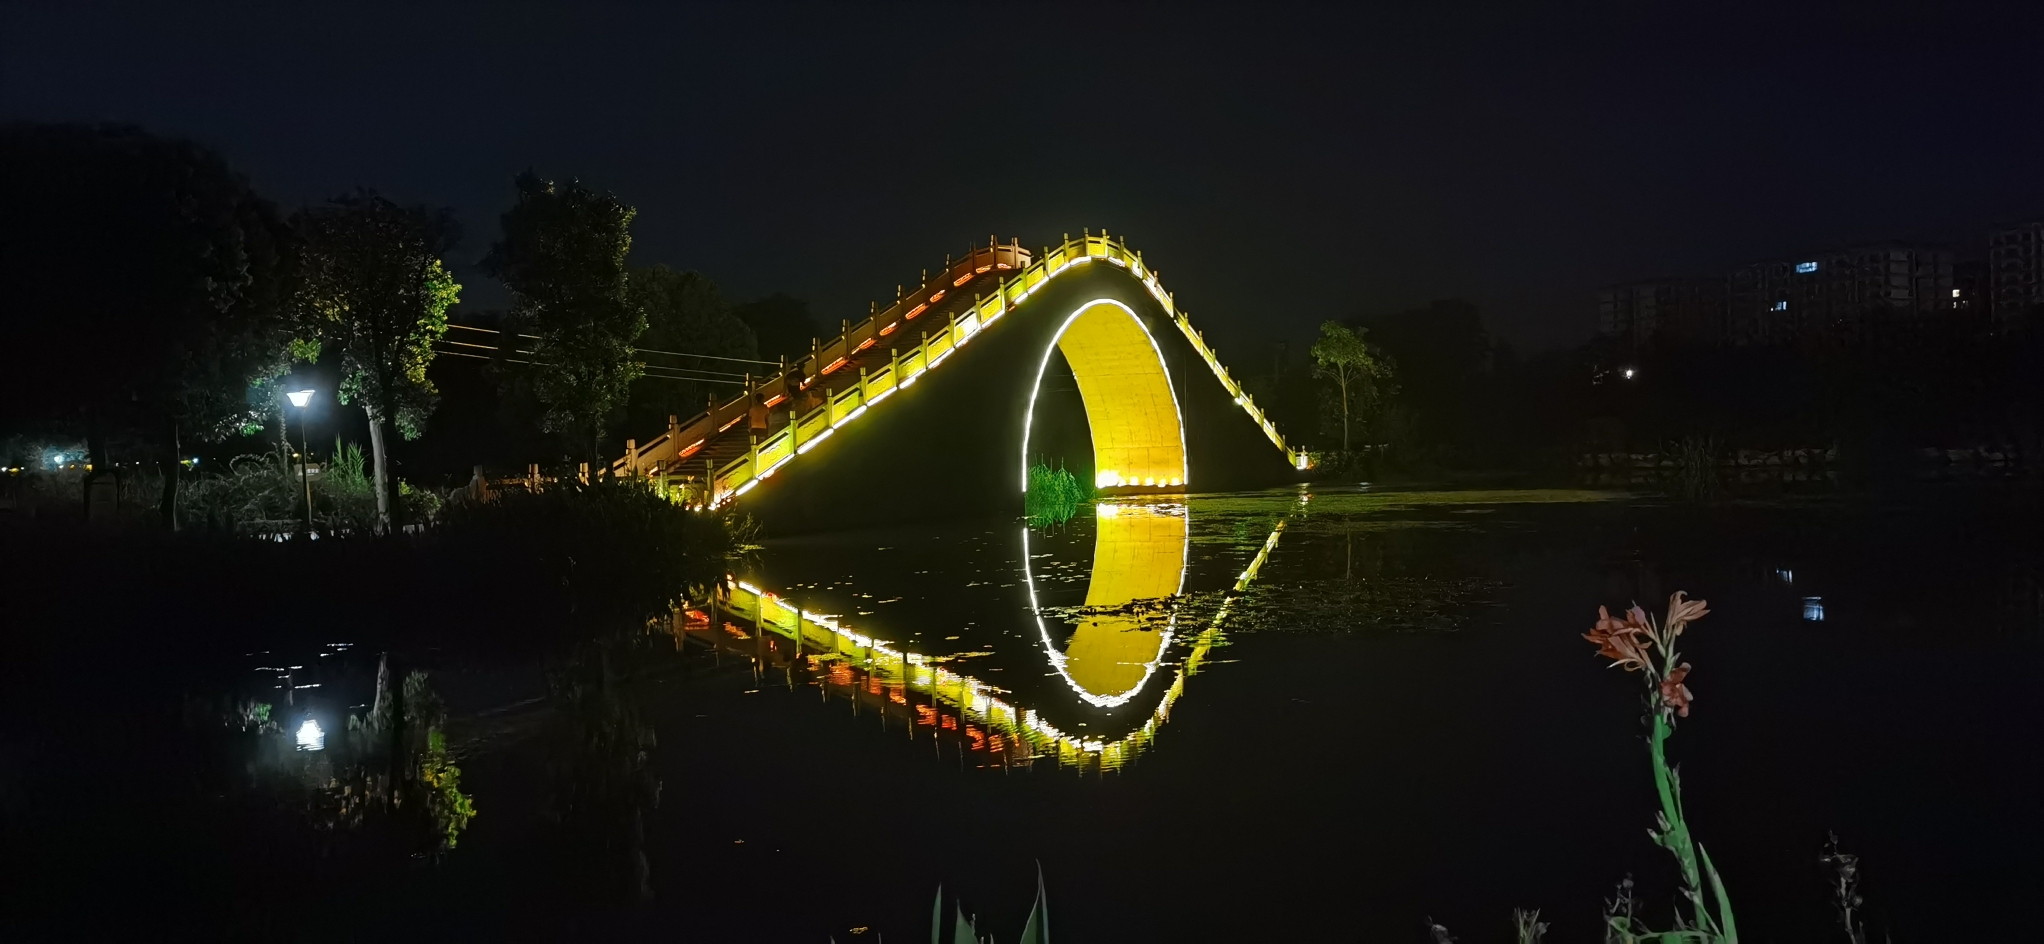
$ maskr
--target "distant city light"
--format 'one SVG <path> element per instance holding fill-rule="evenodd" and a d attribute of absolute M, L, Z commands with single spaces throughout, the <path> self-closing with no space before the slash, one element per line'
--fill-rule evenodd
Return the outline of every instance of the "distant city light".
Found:
<path fill-rule="evenodd" d="M 1622 376 L 1628 380 L 1635 379 L 1636 375 L 1636 368 L 1628 367 L 1623 369 Z"/>
<path fill-rule="evenodd" d="M 1818 268 L 1818 263 L 1813 261 L 1811 262 L 1804 262 L 1796 264 L 1795 271 L 1800 274 L 1805 274 L 1815 272 Z"/>
<path fill-rule="evenodd" d="M 1787 585 L 1793 585 L 1795 576 L 1793 569 L 1787 568 L 1776 568 L 1775 573 L 1777 577 L 1783 583 Z"/>
<path fill-rule="evenodd" d="M 1774 302 L 1771 310 L 1778 311 L 1785 311 L 1788 307 L 1788 302 L 1784 300 Z"/>
<path fill-rule="evenodd" d="M 1802 620 L 1815 622 L 1825 620 L 1825 608 L 1821 597 L 1817 596 L 1803 597 Z"/>
<path fill-rule="evenodd" d="M 1953 289 L 1951 293 L 1952 297 L 1956 298 L 1961 297 L 1962 293 L 1960 289 Z"/>
<path fill-rule="evenodd" d="M 323 730 L 315 720 L 307 718 L 296 733 L 296 741 L 297 749 L 301 751 L 318 751 L 323 750 L 325 737 Z"/>
<path fill-rule="evenodd" d="M 287 396 L 293 407 L 302 408 L 307 406 L 315 391 L 311 388 L 297 391 L 289 392 Z"/>

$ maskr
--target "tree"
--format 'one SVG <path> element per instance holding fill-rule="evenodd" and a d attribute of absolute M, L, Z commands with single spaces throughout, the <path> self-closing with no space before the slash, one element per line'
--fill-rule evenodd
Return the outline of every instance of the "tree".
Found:
<path fill-rule="evenodd" d="M 608 420 L 626 404 L 631 384 L 644 372 L 633 348 L 646 328 L 646 315 L 630 298 L 625 262 L 631 244 L 630 225 L 637 211 L 610 195 L 596 193 L 571 180 L 559 186 L 528 171 L 516 177 L 517 203 L 502 216 L 503 237 L 483 261 L 484 270 L 505 283 L 513 293 L 512 321 L 538 337 L 530 353 L 532 387 L 544 410 L 540 423 L 547 431 L 565 434 L 583 450 L 584 459 L 594 460 Z"/>
<path fill-rule="evenodd" d="M 814 339 L 821 337 L 821 332 L 805 301 L 782 293 L 777 293 L 737 307 L 733 313 L 752 330 L 757 339 L 757 348 L 763 358 L 785 357 L 791 361 L 807 356 L 812 352 Z"/>
<path fill-rule="evenodd" d="M 250 386 L 281 374 L 288 365 L 289 322 L 286 312 L 291 244 L 278 212 L 216 153 L 187 141 L 152 135 L 132 127 L 19 123 L 0 126 L 0 308 L 0 403 L 9 432 L 57 433 L 85 438 L 95 475 L 131 461 L 154 462 L 164 473 L 161 513 L 166 526 L 176 527 L 177 488 L 186 440 L 214 441 L 260 428 L 266 411 L 249 397 Z"/>
<path fill-rule="evenodd" d="M 1366 330 L 1351 330 L 1337 322 L 1327 321 L 1321 327 L 1321 338 L 1314 343 L 1310 352 L 1319 375 L 1333 381 L 1339 397 L 1343 453 L 1350 452 L 1351 414 L 1374 405 L 1378 397 L 1378 381 L 1389 377 L 1388 367 L 1372 353 L 1364 338 Z"/>
<path fill-rule="evenodd" d="M 338 394 L 343 403 L 359 403 L 367 413 L 372 450 L 379 530 L 389 530 L 393 497 L 385 431 L 393 427 L 407 439 L 417 439 L 438 395 L 426 372 L 434 356 L 433 344 L 447 331 L 446 309 L 455 303 L 460 290 L 441 260 L 456 239 L 457 230 L 449 211 L 400 206 L 372 192 L 362 191 L 298 213 L 292 220 L 303 241 L 302 283 L 299 298 L 301 317 L 318 338 L 322 352 L 330 348 L 339 355 L 342 374 Z"/>
<path fill-rule="evenodd" d="M 677 271 L 662 265 L 632 269 L 627 283 L 630 302 L 645 312 L 648 327 L 639 340 L 641 356 L 659 370 L 633 382 L 627 428 L 644 430 L 664 423 L 667 415 L 690 417 L 703 410 L 707 392 L 721 385 L 727 397 L 737 388 L 698 380 L 672 379 L 682 375 L 702 375 L 705 371 L 729 374 L 747 372 L 744 364 L 664 352 L 726 358 L 757 359 L 755 335 L 745 323 L 734 316 L 713 282 L 694 271 Z"/>
<path fill-rule="evenodd" d="M 1420 437 L 1430 448 L 1465 457 L 1488 446 L 1496 431 L 1488 427 L 1489 419 L 1498 414 L 1494 365 L 1497 349 L 1485 328 L 1479 308 L 1465 300 L 1447 299 L 1430 302 L 1427 306 L 1351 322 L 1357 329 L 1368 328 L 1371 344 L 1381 358 L 1397 364 L 1399 375 L 1399 411 L 1408 414 Z"/>

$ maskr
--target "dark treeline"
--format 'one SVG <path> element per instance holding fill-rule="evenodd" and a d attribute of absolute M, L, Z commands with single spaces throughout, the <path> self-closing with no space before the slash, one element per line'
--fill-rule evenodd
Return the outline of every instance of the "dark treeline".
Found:
<path fill-rule="evenodd" d="M 1631 351 L 1604 337 L 1570 349 L 1523 357 L 1489 335 L 1477 308 L 1466 301 L 1447 300 L 1393 314 L 1354 316 L 1345 322 L 1385 366 L 1384 396 L 1351 419 L 1357 448 L 1381 450 L 1379 466 L 1412 470 L 1562 472 L 1579 468 L 1590 454 L 1659 454 L 1686 440 L 1705 442 L 1722 459 L 1739 451 L 1809 450 L 1824 454 L 1849 483 L 1903 474 L 1934 450 L 1985 450 L 2021 468 L 2038 461 L 2040 423 L 2044 423 L 2044 374 L 2032 366 L 2044 351 L 2043 318 L 1996 322 L 1954 315 L 1932 320 L 1868 319 L 1773 345 L 1709 346 L 1662 343 Z M 1277 345 L 1270 360 L 1251 372 L 1251 387 L 1288 434 L 1329 455 L 1338 453 L 1341 436 L 1338 386 L 1328 370 Z"/>
<path fill-rule="evenodd" d="M 239 455 L 269 455 L 286 464 L 299 445 L 289 433 L 309 412 L 294 413 L 284 394 L 310 388 L 327 427 L 366 447 L 381 527 L 403 515 L 406 485 L 439 488 L 462 484 L 476 461 L 518 470 L 533 462 L 554 470 L 612 457 L 625 438 L 663 430 L 669 414 L 693 415 L 709 398 L 782 355 L 807 351 L 820 330 L 803 302 L 781 294 L 734 306 L 700 273 L 630 260 L 633 207 L 613 196 L 527 172 L 513 179 L 501 238 L 489 246 L 481 269 L 511 290 L 507 311 L 469 312 L 446 259 L 463 238 L 446 209 L 399 204 L 366 189 L 293 211 L 264 198 L 217 153 L 192 142 L 125 127 L 14 123 L 0 130 L 0 331 L 0 467 L 45 480 L 10 486 L 17 510 L 50 510 L 98 495 L 135 519 L 144 505 L 171 528 L 179 524 L 179 484 Z"/>

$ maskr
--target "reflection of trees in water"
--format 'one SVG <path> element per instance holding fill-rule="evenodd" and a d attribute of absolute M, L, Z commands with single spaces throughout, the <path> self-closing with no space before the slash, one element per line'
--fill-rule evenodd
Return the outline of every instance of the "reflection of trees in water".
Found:
<path fill-rule="evenodd" d="M 620 890 L 641 901 L 652 897 L 646 835 L 648 814 L 658 806 L 662 784 L 651 770 L 651 753 L 658 744 L 654 728 L 643 717 L 622 676 L 641 640 L 629 638 L 583 643 L 568 657 L 548 668 L 549 695 L 561 719 L 549 752 L 555 811 L 567 832 L 567 838 L 583 856 L 599 865 L 589 873 L 600 894 Z"/>
<path fill-rule="evenodd" d="M 460 787 L 460 769 L 451 761 L 442 732 L 445 710 L 424 672 L 412 672 L 401 686 L 393 683 L 387 660 L 379 664 L 376 697 L 368 716 L 350 716 L 344 731 L 326 732 L 323 750 L 300 750 L 293 718 L 275 719 L 272 705 L 250 700 L 211 710 L 196 706 L 187 713 L 199 754 L 198 776 L 203 789 L 266 820 L 267 844 L 289 848 L 304 843 L 303 852 L 323 857 L 361 856 L 371 860 L 406 858 L 452 850 L 476 811 Z"/>

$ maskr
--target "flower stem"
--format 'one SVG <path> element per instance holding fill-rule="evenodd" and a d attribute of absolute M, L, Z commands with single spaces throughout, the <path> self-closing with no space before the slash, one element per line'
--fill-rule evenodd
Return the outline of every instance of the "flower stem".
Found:
<path fill-rule="evenodd" d="M 1713 938 L 1733 944 L 1737 937 L 1725 933 L 1705 906 L 1702 881 L 1696 850 L 1691 838 L 1681 806 L 1679 780 L 1667 762 L 1665 744 L 1672 731 L 1669 711 L 1663 707 L 1654 711 L 1651 750 L 1656 788 L 1666 826 L 1661 843 L 1677 858 L 1682 874 L 1685 896 L 1691 900 L 1695 926 L 1708 931 Z"/>

